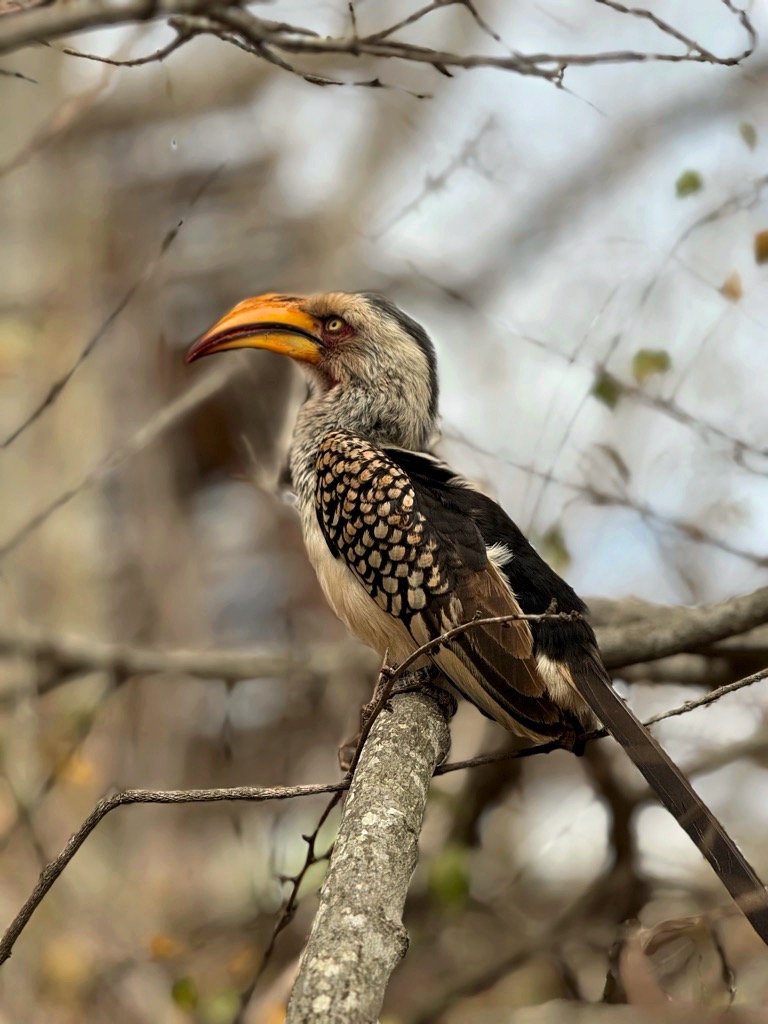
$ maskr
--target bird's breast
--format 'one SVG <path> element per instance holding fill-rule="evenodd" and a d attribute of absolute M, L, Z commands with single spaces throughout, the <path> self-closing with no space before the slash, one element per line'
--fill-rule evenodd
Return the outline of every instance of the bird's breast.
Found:
<path fill-rule="evenodd" d="M 375 650 L 382 658 L 386 656 L 390 664 L 398 663 L 415 650 L 417 645 L 402 622 L 381 608 L 369 594 L 358 578 L 342 559 L 334 556 L 329 547 L 317 521 L 316 514 L 313 507 L 302 512 L 304 538 L 309 558 L 327 601 L 336 615 L 358 639 Z"/>

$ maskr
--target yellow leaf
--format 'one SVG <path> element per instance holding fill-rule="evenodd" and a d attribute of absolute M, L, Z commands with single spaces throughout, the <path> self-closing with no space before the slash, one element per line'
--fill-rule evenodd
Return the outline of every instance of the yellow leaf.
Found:
<path fill-rule="evenodd" d="M 227 969 L 230 974 L 244 980 L 250 978 L 254 972 L 257 966 L 258 958 L 256 951 L 250 946 L 244 946 L 232 956 L 227 965 Z"/>
<path fill-rule="evenodd" d="M 157 960 L 163 960 L 171 958 L 178 955 L 182 952 L 182 945 L 176 939 L 164 934 L 157 934 L 150 939 L 149 946 L 150 952 L 152 957 Z"/>
<path fill-rule="evenodd" d="M 736 302 L 743 296 L 743 288 L 740 275 L 737 271 L 732 271 L 726 278 L 719 290 L 721 295 L 730 300 Z"/>
<path fill-rule="evenodd" d="M 86 758 L 80 752 L 73 752 L 60 767 L 57 774 L 60 780 L 74 785 L 83 786 L 92 782 L 95 776 L 95 768 L 93 762 Z"/>
<path fill-rule="evenodd" d="M 64 934 L 46 943 L 40 955 L 39 963 L 44 983 L 64 994 L 74 995 L 85 987 L 92 978 L 93 964 L 90 951 L 86 949 L 82 941 L 71 934 Z"/>
<path fill-rule="evenodd" d="M 8 315 L 0 317 L 0 378 L 15 376 L 23 371 L 26 362 L 34 356 L 38 332 L 35 324 L 28 320 Z"/>
<path fill-rule="evenodd" d="M 285 1008 L 277 1006 L 271 1006 L 266 1011 L 265 1024 L 285 1024 L 286 1018 L 286 1012 Z"/>

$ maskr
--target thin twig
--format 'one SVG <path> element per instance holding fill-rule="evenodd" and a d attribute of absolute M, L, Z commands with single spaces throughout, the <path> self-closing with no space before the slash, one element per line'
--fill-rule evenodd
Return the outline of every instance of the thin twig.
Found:
<path fill-rule="evenodd" d="M 725 696 L 768 678 L 768 668 L 734 682 L 718 687 L 700 698 L 682 704 L 653 716 L 643 723 L 646 727 L 650 727 L 662 721 L 683 715 L 703 707 L 711 705 Z M 472 758 L 439 766 L 434 775 L 439 775 L 507 760 L 531 757 L 538 754 L 546 754 L 562 748 L 559 741 L 550 741 L 543 744 L 539 744 L 518 750 L 482 755 Z M 600 729 L 587 734 L 584 738 L 584 743 L 608 737 L 607 729 Z"/>
<path fill-rule="evenodd" d="M 348 783 L 338 782 L 325 784 L 267 788 L 248 786 L 191 790 L 125 790 L 101 800 L 69 840 L 60 854 L 44 868 L 36 885 L 0 941 L 0 966 L 10 957 L 14 945 L 37 907 L 96 826 L 115 808 L 131 804 L 180 804 L 234 801 L 262 802 L 270 800 L 282 800 L 334 792 L 348 788 Z"/>
<path fill-rule="evenodd" d="M 37 80 L 34 79 L 20 72 L 8 70 L 9 69 L 0 68 L 0 76 L 13 78 L 24 81 L 31 84 L 38 84 Z"/>
<path fill-rule="evenodd" d="M 714 54 L 670 24 L 642 9 L 624 8 L 612 0 L 604 2 L 624 14 L 651 20 L 667 37 L 684 46 L 681 53 L 627 50 L 592 53 L 511 53 L 505 56 L 448 52 L 392 38 L 393 34 L 419 23 L 432 12 L 451 3 L 434 0 L 407 17 L 365 37 L 360 37 L 355 26 L 349 36 L 318 36 L 298 26 L 268 21 L 226 2 L 212 3 L 205 8 L 204 16 L 214 22 L 219 20 L 223 30 L 233 14 L 241 20 L 237 32 L 259 48 L 267 46 L 272 51 L 309 56 L 344 56 L 392 59 L 431 66 L 445 74 L 452 68 L 489 68 L 542 78 L 560 86 L 566 69 L 571 66 L 595 66 L 619 63 L 628 64 L 652 61 L 677 63 L 694 62 L 725 66 L 737 65 L 753 53 L 756 35 L 748 15 L 729 0 L 721 0 L 747 32 L 748 45 L 741 53 L 722 56 Z M 32 42 L 46 41 L 77 32 L 111 25 L 201 14 L 199 0 L 131 0 L 118 4 L 103 0 L 72 0 L 37 7 L 5 19 L 0 31 L 0 54 L 10 52 Z M 463 3 L 484 31 L 495 39 L 499 36 L 488 24 L 477 17 L 473 5 L 463 0 L 452 0 Z M 225 31 L 219 33 L 213 31 L 226 41 Z"/>
<path fill-rule="evenodd" d="M 762 568 L 768 567 L 768 554 L 742 547 L 708 532 L 698 523 L 656 509 L 646 502 L 627 493 L 604 489 L 596 484 L 568 479 L 555 473 L 555 458 L 546 470 L 528 463 L 524 463 L 483 447 L 456 428 L 452 426 L 441 434 L 445 441 L 458 444 L 501 465 L 513 468 L 540 481 L 542 485 L 535 507 L 529 518 L 533 520 L 536 509 L 541 501 L 547 485 L 553 484 L 600 507 L 617 507 L 632 511 L 647 525 L 654 525 L 666 530 L 674 530 L 693 543 L 711 547 Z"/>
<path fill-rule="evenodd" d="M 752 674 L 734 682 L 721 686 L 697 699 L 685 702 L 676 708 L 659 713 L 651 717 L 645 724 L 650 726 L 674 717 L 682 715 L 714 703 L 722 697 L 740 690 L 768 678 L 768 668 Z"/>
<path fill-rule="evenodd" d="M 351 774 L 347 773 L 340 786 L 344 786 L 334 793 L 321 815 L 312 833 L 301 835 L 307 846 L 304 862 L 298 872 L 293 876 L 286 875 L 280 876 L 280 881 L 291 885 L 290 892 L 285 900 L 258 968 L 249 984 L 240 994 L 238 1010 L 231 1024 L 243 1024 L 250 1001 L 273 956 L 279 936 L 294 918 L 298 905 L 298 893 L 307 873 L 315 864 L 329 861 L 333 850 L 333 841 L 322 854 L 316 854 L 316 844 L 320 831 L 334 809 L 343 797 L 344 793 L 351 783 Z"/>
<path fill-rule="evenodd" d="M 61 52 L 67 55 L 101 63 L 114 67 L 136 67 L 163 61 L 192 38 L 195 34 L 194 30 L 185 26 L 181 26 L 176 29 L 177 35 L 170 43 L 152 53 L 141 57 L 129 59 L 114 59 L 80 51 L 69 47 L 63 47 Z"/>

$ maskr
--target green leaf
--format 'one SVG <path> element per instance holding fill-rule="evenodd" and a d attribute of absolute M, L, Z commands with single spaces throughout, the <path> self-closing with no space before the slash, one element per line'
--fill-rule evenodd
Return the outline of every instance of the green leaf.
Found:
<path fill-rule="evenodd" d="M 671 365 L 671 357 L 667 351 L 660 349 L 641 349 L 635 353 L 632 363 L 632 373 L 638 384 L 643 385 L 647 379 L 656 374 L 669 372 Z"/>
<path fill-rule="evenodd" d="M 605 370 L 600 370 L 596 378 L 591 391 L 592 395 L 611 409 L 615 408 L 621 396 L 622 390 L 622 386 L 620 382 Z"/>
<path fill-rule="evenodd" d="M 171 994 L 173 1001 L 179 1009 L 188 1013 L 192 1013 L 197 1009 L 199 1001 L 199 995 L 197 987 L 193 979 L 189 977 L 182 977 L 175 980 L 172 987 Z"/>
<path fill-rule="evenodd" d="M 675 186 L 676 194 L 678 198 L 684 198 L 700 191 L 704 186 L 703 178 L 699 172 L 695 170 L 689 169 L 680 174 L 676 181 Z"/>
<path fill-rule="evenodd" d="M 750 150 L 755 150 L 757 143 L 757 131 L 754 125 L 749 122 L 741 122 L 739 125 L 739 132 L 743 141 L 747 145 Z"/>
<path fill-rule="evenodd" d="M 563 572 L 568 568 L 571 562 L 571 556 L 561 529 L 558 524 L 553 524 L 541 537 L 538 546 L 544 559 L 558 572 Z"/>
<path fill-rule="evenodd" d="M 429 888 L 435 900 L 445 909 L 454 911 L 462 909 L 466 904 L 469 894 L 469 857 L 466 847 L 450 842 L 430 864 L 429 873 Z"/>
<path fill-rule="evenodd" d="M 205 1002 L 201 1008 L 201 1015 L 207 1024 L 230 1024 L 237 1016 L 241 1001 L 239 992 L 235 990 L 229 990 L 212 995 Z"/>

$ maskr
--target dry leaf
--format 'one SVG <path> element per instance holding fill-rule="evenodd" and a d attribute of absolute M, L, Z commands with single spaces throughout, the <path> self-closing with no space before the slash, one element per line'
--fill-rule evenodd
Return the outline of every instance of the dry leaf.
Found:
<path fill-rule="evenodd" d="M 166 960 L 178 955 L 182 952 L 182 947 L 180 943 L 172 937 L 165 934 L 157 934 L 150 939 L 149 946 L 150 952 L 153 959 L 160 960 Z"/>
<path fill-rule="evenodd" d="M 712 1007 L 726 1007 L 732 1002 L 734 995 L 733 977 L 712 921 L 705 916 L 693 916 L 665 921 L 650 929 L 638 928 L 628 934 L 621 951 L 619 965 L 621 983 L 628 1002 L 640 1005 L 670 1001 Z"/>
<path fill-rule="evenodd" d="M 755 259 L 758 264 L 762 264 L 768 261 L 768 230 L 764 230 L 754 234 L 754 251 Z"/>
<path fill-rule="evenodd" d="M 743 295 L 743 288 L 741 278 L 737 271 L 732 271 L 726 278 L 719 290 L 721 295 L 734 302 L 739 300 Z"/>

